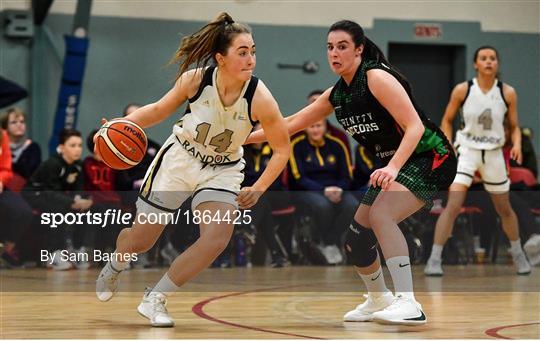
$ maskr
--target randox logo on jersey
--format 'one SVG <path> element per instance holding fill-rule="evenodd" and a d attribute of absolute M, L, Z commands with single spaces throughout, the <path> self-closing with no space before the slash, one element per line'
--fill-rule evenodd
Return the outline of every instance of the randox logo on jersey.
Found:
<path fill-rule="evenodd" d="M 144 145 L 146 144 L 144 137 L 141 133 L 141 132 L 135 130 L 130 126 L 125 125 L 124 128 L 124 132 L 125 130 L 128 134 L 129 133 L 134 136 Z"/>
<path fill-rule="evenodd" d="M 231 162 L 229 155 L 215 155 L 217 156 L 207 155 L 203 154 L 196 150 L 195 146 L 192 146 L 190 142 L 186 140 L 182 141 L 178 139 L 184 149 L 193 156 L 198 159 L 203 163 L 213 165 L 221 164 Z"/>

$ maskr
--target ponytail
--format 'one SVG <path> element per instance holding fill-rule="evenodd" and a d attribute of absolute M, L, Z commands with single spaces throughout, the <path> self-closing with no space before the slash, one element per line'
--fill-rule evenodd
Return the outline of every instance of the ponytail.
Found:
<path fill-rule="evenodd" d="M 191 35 L 182 38 L 181 43 L 174 55 L 168 64 L 179 64 L 179 68 L 176 77 L 176 81 L 186 71 L 191 64 L 195 64 L 197 68 L 201 67 L 203 68 L 207 66 L 211 59 L 215 60 L 215 54 L 218 53 L 225 55 L 233 39 L 237 34 L 244 33 L 251 34 L 251 29 L 247 25 L 239 23 L 235 23 L 231 16 L 225 12 L 221 12 L 218 17 Z"/>

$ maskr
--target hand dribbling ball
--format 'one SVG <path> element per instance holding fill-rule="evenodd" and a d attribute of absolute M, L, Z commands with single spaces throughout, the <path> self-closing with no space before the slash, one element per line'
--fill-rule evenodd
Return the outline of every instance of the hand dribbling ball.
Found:
<path fill-rule="evenodd" d="M 96 149 L 105 164 L 114 169 L 119 170 L 128 169 L 137 165 L 143 158 L 146 152 L 147 144 L 147 138 L 144 130 L 131 121 L 121 119 L 106 122 L 99 130 L 96 142 Z"/>

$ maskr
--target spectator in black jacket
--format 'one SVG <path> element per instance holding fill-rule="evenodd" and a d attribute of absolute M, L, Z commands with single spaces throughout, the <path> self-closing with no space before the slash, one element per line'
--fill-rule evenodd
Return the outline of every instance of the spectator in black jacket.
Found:
<path fill-rule="evenodd" d="M 352 189 L 361 196 L 367 191 L 371 173 L 376 169 L 381 167 L 380 163 L 377 158 L 374 157 L 371 152 L 361 145 L 357 145 L 355 149 L 355 164 L 354 168 L 353 175 Z"/>
<path fill-rule="evenodd" d="M 313 218 L 322 241 L 321 250 L 330 264 L 336 264 L 341 263 L 343 259 L 340 249 L 342 235 L 348 226 L 359 203 L 355 197 L 349 192 L 352 178 L 352 166 L 350 156 L 344 143 L 337 138 L 326 133 L 326 121 L 322 120 L 306 129 L 306 134 L 299 136 L 292 141 L 292 150 L 290 162 L 290 167 L 293 180 L 292 185 L 294 189 L 303 191 L 295 195 L 298 205 Z"/>
<path fill-rule="evenodd" d="M 279 177 L 259 199 L 256 205 L 249 210 L 252 218 L 252 224 L 258 231 L 262 232 L 263 239 L 271 254 L 272 267 L 282 267 L 288 265 L 287 258 L 278 238 L 276 228 L 278 224 L 272 215 L 272 211 L 286 207 L 291 204 L 288 191 Z M 244 148 L 244 159 L 246 163 L 244 170 L 244 180 L 241 187 L 252 186 L 261 175 L 272 155 L 272 151 L 268 143 L 263 143 L 246 145 Z"/>
<path fill-rule="evenodd" d="M 84 212 L 90 209 L 93 203 L 91 199 L 83 199 L 83 168 L 81 160 L 82 148 L 82 139 L 79 131 L 72 129 L 65 129 L 60 132 L 58 154 L 53 155 L 41 164 L 29 180 L 23 189 L 23 195 L 33 208 L 44 213 L 58 213 L 65 214 L 71 212 Z M 47 229 L 47 246 L 50 251 L 54 251 L 55 256 L 53 264 L 47 264 L 56 270 L 68 270 L 74 265 L 87 268 L 88 263 L 74 264 L 64 260 L 60 255 L 61 250 L 71 248 L 66 243 L 72 231 L 67 232 L 67 226 L 52 227 L 48 226 L 42 226 Z M 82 252 L 83 247 L 92 247 L 94 227 L 76 225 L 73 238 L 73 247 Z"/>
<path fill-rule="evenodd" d="M 2 117 L 0 121 L 1 127 L 6 130 L 9 136 L 12 159 L 12 169 L 14 173 L 20 176 L 27 181 L 37 168 L 41 162 L 41 150 L 38 144 L 34 142 L 26 136 L 26 114 L 18 108 L 10 108 Z"/>

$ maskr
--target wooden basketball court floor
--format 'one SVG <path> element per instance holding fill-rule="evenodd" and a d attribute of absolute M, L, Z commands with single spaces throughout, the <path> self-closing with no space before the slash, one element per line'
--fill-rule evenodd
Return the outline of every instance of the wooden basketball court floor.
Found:
<path fill-rule="evenodd" d="M 445 276 L 441 278 L 423 277 L 421 265 L 413 268 L 417 298 L 422 303 L 428 319 L 428 325 L 417 327 L 380 325 L 375 323 L 360 323 L 342 322 L 342 315 L 363 301 L 364 286 L 350 267 L 315 267 L 207 269 L 168 301 L 168 309 L 177 322 L 175 328 L 152 328 L 136 311 L 145 286 L 154 284 L 166 269 L 130 270 L 121 275 L 120 293 L 110 301 L 103 303 L 97 300 L 94 293 L 94 284 L 98 269 L 57 272 L 42 269 L 22 270 L 1 270 L 0 279 L 1 290 L 0 321 L 1 338 L 59 338 L 166 339 L 173 338 L 208 339 L 213 338 L 232 339 L 355 339 L 488 338 L 540 338 L 540 269 L 536 268 L 529 277 L 516 276 L 510 266 L 498 265 L 445 266 Z M 387 283 L 391 283 L 389 274 L 385 272 Z"/>

